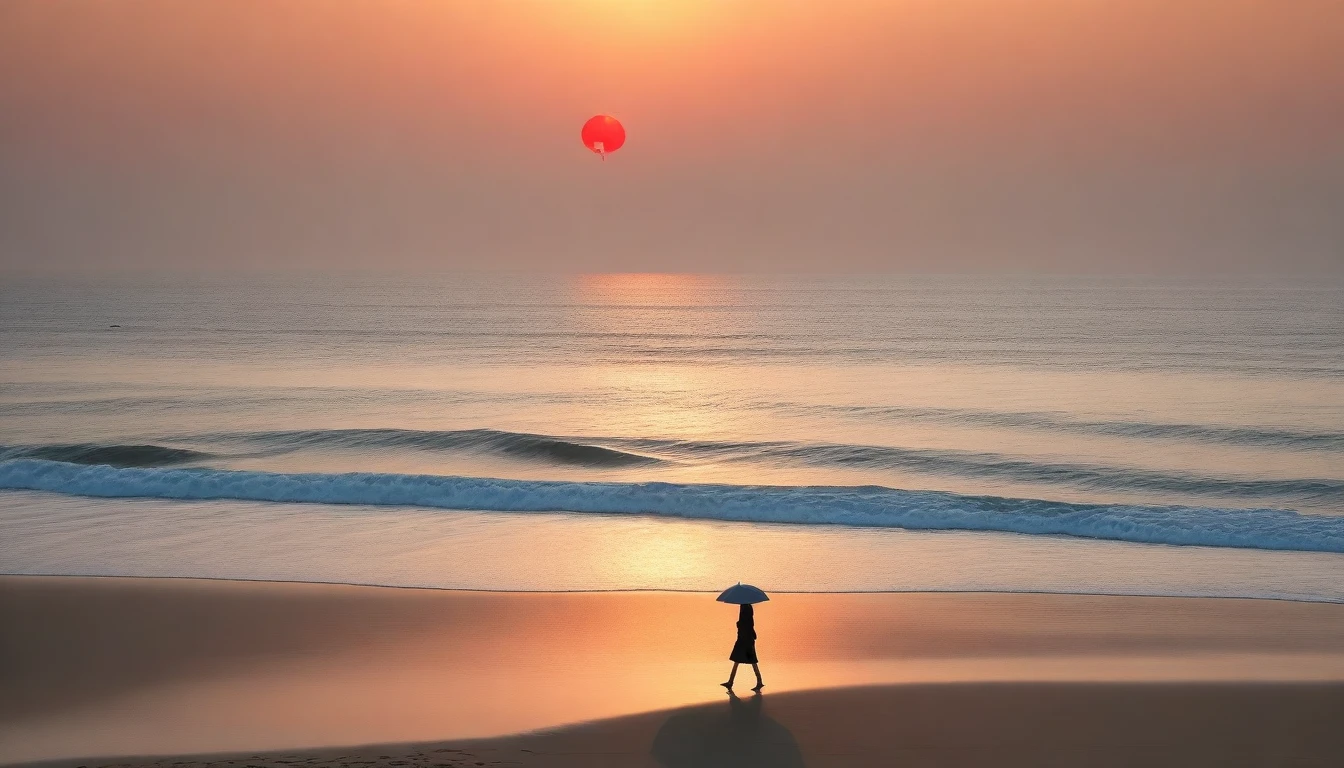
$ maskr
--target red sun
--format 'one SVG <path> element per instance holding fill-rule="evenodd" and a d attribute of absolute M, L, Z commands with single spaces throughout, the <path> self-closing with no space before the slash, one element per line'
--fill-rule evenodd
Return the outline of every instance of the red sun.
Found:
<path fill-rule="evenodd" d="M 581 132 L 581 138 L 584 145 L 591 151 L 603 156 L 616 151 L 625 143 L 626 131 L 619 121 L 608 115 L 599 115 L 591 118 L 583 126 Z"/>

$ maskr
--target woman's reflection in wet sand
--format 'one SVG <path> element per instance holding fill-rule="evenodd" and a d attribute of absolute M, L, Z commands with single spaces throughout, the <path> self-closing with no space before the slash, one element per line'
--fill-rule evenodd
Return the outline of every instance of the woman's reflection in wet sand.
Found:
<path fill-rule="evenodd" d="M 727 712 L 719 705 L 698 707 L 683 711 L 669 718 L 656 735 L 652 749 L 653 756 L 666 768 L 767 768 L 802 768 L 804 764 L 796 739 L 786 727 L 763 713 L 763 698 L 759 693 L 744 702 L 730 690 Z"/>

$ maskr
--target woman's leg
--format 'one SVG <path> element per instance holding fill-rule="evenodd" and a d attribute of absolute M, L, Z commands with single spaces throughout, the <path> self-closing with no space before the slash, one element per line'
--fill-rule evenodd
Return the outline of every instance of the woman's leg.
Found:
<path fill-rule="evenodd" d="M 757 685 L 751 690 L 757 691 L 761 690 L 764 686 L 760 671 L 757 663 L 753 663 L 752 667 L 756 677 Z"/>
<path fill-rule="evenodd" d="M 738 663 L 734 661 L 731 671 L 730 676 L 727 682 L 720 684 L 723 686 L 731 690 L 733 685 L 738 667 Z"/>

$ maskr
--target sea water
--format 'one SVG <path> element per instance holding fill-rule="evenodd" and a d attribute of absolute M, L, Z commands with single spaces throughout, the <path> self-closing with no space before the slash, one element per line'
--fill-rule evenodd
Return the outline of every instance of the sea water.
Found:
<path fill-rule="evenodd" d="M 944 589 L 1230 595 L 1344 600 L 1344 282 L 1337 280 L 1050 277 L 594 275 L 121 275 L 110 277 L 5 277 L 0 307 L 0 571 L 312 580 L 487 589 L 714 589 L 741 578 L 786 591 Z"/>

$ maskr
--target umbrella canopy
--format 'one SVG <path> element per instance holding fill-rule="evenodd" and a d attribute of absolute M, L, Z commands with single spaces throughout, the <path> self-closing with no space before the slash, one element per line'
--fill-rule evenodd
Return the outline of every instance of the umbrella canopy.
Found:
<path fill-rule="evenodd" d="M 763 590 L 751 585 L 739 583 L 723 591 L 718 597 L 717 601 L 733 604 L 752 604 L 764 602 L 770 599 Z"/>

